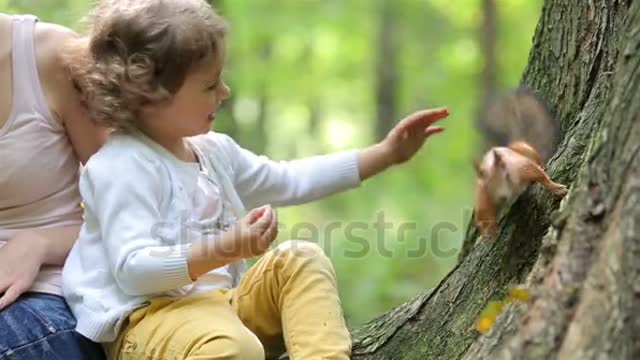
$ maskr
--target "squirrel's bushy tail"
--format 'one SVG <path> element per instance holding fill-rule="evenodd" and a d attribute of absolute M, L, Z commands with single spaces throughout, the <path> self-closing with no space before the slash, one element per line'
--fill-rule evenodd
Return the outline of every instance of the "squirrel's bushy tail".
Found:
<path fill-rule="evenodd" d="M 496 100 L 489 103 L 485 108 L 480 119 L 480 128 L 485 136 L 488 147 L 497 146 L 506 146 L 517 141 L 523 141 L 529 144 L 539 153 L 542 163 L 546 162 L 555 152 L 560 133 L 559 125 L 542 99 L 531 90 L 525 87 L 521 87 L 510 91 Z"/>

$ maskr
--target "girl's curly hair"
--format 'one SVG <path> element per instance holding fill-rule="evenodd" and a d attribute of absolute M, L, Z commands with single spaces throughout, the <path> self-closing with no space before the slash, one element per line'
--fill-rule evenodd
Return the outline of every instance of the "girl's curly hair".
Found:
<path fill-rule="evenodd" d="M 187 75 L 194 65 L 210 55 L 222 62 L 225 35 L 227 27 L 225 20 L 217 14 L 205 0 L 99 0 L 89 16 L 90 31 L 88 36 L 77 40 L 70 44 L 64 56 L 65 63 L 91 117 L 98 124 L 115 129 L 129 131 L 136 129 L 139 112 L 143 105 L 162 103 L 169 100 L 182 86 Z"/>

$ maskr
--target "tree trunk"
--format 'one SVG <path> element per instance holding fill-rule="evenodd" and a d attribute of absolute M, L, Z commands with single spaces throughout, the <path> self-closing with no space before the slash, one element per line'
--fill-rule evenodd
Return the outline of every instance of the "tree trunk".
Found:
<path fill-rule="evenodd" d="M 480 77 L 478 112 L 476 121 L 479 129 L 484 129 L 485 125 L 483 124 L 485 111 L 490 102 L 495 99 L 498 91 L 499 75 L 499 67 L 497 59 L 498 31 L 498 14 L 495 0 L 482 0 L 482 9 L 483 19 L 479 30 L 481 47 L 482 51 L 483 65 Z M 489 141 L 481 147 L 487 151 L 493 141 Z"/>
<path fill-rule="evenodd" d="M 265 72 L 261 76 L 258 92 L 258 113 L 255 127 L 252 138 L 251 146 L 251 150 L 258 154 L 264 154 L 266 150 L 268 143 L 267 125 L 269 101 L 268 92 L 268 81 L 269 75 Z M 266 36 L 261 40 L 264 42 L 260 45 L 259 52 L 262 64 L 265 64 L 264 68 L 268 68 L 267 64 L 271 63 L 273 48 L 271 36 Z"/>
<path fill-rule="evenodd" d="M 241 135 L 238 128 L 238 123 L 233 109 L 236 102 L 236 97 L 234 91 L 235 88 L 233 79 L 229 78 L 224 78 L 225 83 L 231 88 L 231 96 L 224 102 L 222 107 L 218 111 L 221 115 L 220 117 L 222 121 L 218 121 L 215 127 L 216 131 L 221 131 L 235 139 L 239 139 Z M 213 6 L 216 10 L 226 14 L 228 7 L 228 1 L 220 0 L 212 1 L 214 0 L 208 0 L 209 4 Z"/>
<path fill-rule="evenodd" d="M 376 118 L 376 139 L 380 140 L 384 138 L 393 126 L 397 111 L 397 102 L 396 95 L 398 84 L 397 54 L 399 50 L 397 33 L 397 20 L 394 7 L 397 6 L 392 0 L 381 0 L 379 9 L 380 15 L 377 41 L 376 70 L 376 105 L 377 109 Z"/>
<path fill-rule="evenodd" d="M 627 0 L 546 0 L 535 36 L 529 62 L 522 81 L 546 99 L 560 123 L 564 135 L 557 152 L 548 162 L 548 172 L 553 180 L 570 185 L 570 193 L 560 204 L 538 186 L 533 186 L 508 209 L 500 222 L 497 239 L 493 242 L 478 238 L 476 228 L 470 224 L 459 263 L 437 286 L 403 305 L 353 331 L 355 359 L 640 359 L 640 162 L 638 155 L 640 142 L 640 2 Z M 532 294 L 531 301 L 509 303 L 487 335 L 480 335 L 473 324 L 488 301 L 501 298 L 512 284 L 526 284 Z"/>

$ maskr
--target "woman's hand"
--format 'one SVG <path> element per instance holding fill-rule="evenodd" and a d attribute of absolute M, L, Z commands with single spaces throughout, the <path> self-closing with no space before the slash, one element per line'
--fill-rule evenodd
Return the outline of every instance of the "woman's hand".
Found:
<path fill-rule="evenodd" d="M 44 247 L 40 242 L 40 238 L 36 236 L 29 236 L 29 232 L 17 232 L 4 246 L 0 247 L 0 311 L 12 304 L 18 297 L 29 289 L 33 285 L 34 281 L 37 276 L 44 261 Z"/>

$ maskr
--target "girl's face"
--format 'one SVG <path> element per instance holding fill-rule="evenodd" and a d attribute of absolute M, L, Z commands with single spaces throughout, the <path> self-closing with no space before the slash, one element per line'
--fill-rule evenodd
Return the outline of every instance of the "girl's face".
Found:
<path fill-rule="evenodd" d="M 157 141 L 164 142 L 178 141 L 185 137 L 203 134 L 209 131 L 218 109 L 223 101 L 229 97 L 230 89 L 221 78 L 222 66 L 222 61 L 209 57 L 198 64 L 189 72 L 182 86 L 168 104 L 155 105 L 147 107 L 143 112 L 142 125 L 149 135 Z"/>

